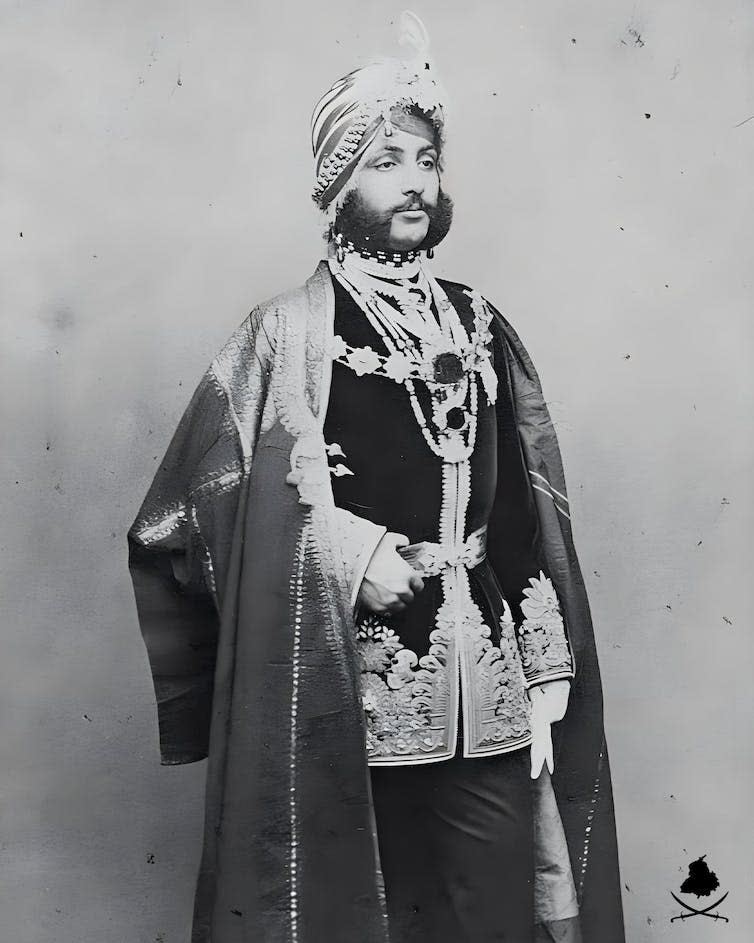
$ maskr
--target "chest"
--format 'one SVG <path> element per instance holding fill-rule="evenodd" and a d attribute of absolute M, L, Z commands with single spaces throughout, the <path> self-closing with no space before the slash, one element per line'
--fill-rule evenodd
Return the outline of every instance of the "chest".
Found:
<path fill-rule="evenodd" d="M 356 369 L 337 358 L 333 364 L 329 398 L 324 427 L 325 439 L 332 451 L 331 466 L 333 492 L 336 505 L 418 539 L 436 539 L 442 500 L 443 459 L 432 446 L 436 430 L 433 426 L 433 407 L 431 387 L 420 381 L 408 385 L 377 372 Z M 494 499 L 496 472 L 496 410 L 476 376 L 461 390 L 466 413 L 474 416 L 473 447 L 468 458 L 471 468 L 472 492 L 470 497 L 469 523 L 483 523 Z M 335 333 L 351 351 L 366 351 L 384 356 L 389 352 L 378 333 L 346 291 L 335 282 Z M 467 337 L 473 335 L 473 315 L 459 304 L 461 320 Z"/>

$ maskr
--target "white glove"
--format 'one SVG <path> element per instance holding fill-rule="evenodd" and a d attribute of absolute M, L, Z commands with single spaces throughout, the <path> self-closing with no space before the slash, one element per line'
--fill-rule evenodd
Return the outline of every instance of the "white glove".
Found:
<path fill-rule="evenodd" d="M 570 681 L 561 679 L 534 686 L 528 690 L 531 706 L 532 743 L 531 748 L 531 779 L 538 778 L 545 762 L 551 775 L 554 771 L 553 748 L 551 732 L 551 724 L 560 720 L 564 717 L 567 707 L 570 690 Z"/>

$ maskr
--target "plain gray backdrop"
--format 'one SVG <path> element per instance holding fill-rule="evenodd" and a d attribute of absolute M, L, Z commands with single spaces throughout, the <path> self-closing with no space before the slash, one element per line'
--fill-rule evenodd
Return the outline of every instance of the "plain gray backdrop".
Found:
<path fill-rule="evenodd" d="M 0 662 L 0 940 L 15 943 L 187 943 L 201 834 L 204 765 L 160 768 L 153 695 L 127 574 L 125 534 L 193 388 L 212 356 L 255 303 L 306 278 L 321 255 L 319 224 L 310 198 L 309 112 L 331 81 L 377 54 L 393 54 L 398 2 L 240 2 L 4 0 L 0 6 L 1 317 L 2 658 Z M 754 119 L 754 7 L 745 0 L 539 0 L 417 0 L 413 7 L 430 29 L 435 60 L 450 94 L 446 187 L 456 200 L 456 222 L 434 261 L 435 272 L 483 290 L 517 327 L 538 365 L 563 447 L 577 542 L 593 607 L 603 673 L 629 943 L 742 943 L 752 938 L 752 588 L 752 310 Z M 669 922 L 688 862 L 704 853 L 730 896 L 723 909 L 733 922 Z"/>

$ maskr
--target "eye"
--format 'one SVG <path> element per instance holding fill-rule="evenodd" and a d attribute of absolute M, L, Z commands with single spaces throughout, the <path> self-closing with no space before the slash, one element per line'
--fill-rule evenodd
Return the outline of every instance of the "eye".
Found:
<path fill-rule="evenodd" d="M 422 166 L 429 170 L 433 170 L 436 166 L 436 159 L 432 157 L 425 157 L 419 162 Z"/>
<path fill-rule="evenodd" d="M 375 169 L 384 170 L 388 169 L 391 167 L 396 165 L 395 161 L 389 160 L 384 160 L 374 165 Z"/>

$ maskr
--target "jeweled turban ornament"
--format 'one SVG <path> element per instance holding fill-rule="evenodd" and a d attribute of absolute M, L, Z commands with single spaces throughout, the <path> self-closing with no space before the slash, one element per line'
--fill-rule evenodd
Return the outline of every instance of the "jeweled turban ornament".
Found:
<path fill-rule="evenodd" d="M 311 198 L 325 211 L 343 191 L 365 150 L 380 132 L 388 136 L 392 134 L 391 111 L 416 107 L 429 116 L 437 131 L 439 140 L 443 141 L 445 94 L 432 66 L 429 56 L 429 40 L 426 28 L 415 14 L 405 10 L 401 15 L 399 42 L 414 50 L 411 60 L 383 59 L 354 71 L 337 81 L 315 106 L 311 124 L 312 148 L 316 163 L 316 182 Z"/>

